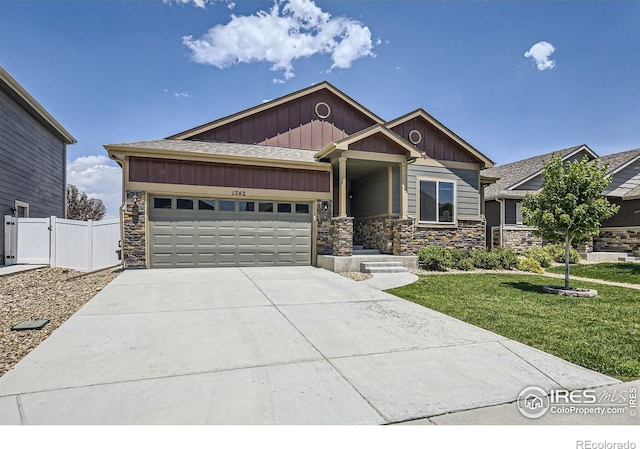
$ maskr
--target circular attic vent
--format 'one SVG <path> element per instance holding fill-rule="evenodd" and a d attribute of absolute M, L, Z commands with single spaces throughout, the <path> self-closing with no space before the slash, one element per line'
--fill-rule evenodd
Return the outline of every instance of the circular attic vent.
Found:
<path fill-rule="evenodd" d="M 315 106 L 315 112 L 318 117 L 322 119 L 324 119 L 328 118 L 331 113 L 331 110 L 328 104 L 324 102 L 318 102 Z"/>
<path fill-rule="evenodd" d="M 420 143 L 422 139 L 422 135 L 419 131 L 414 129 L 410 131 L 408 136 L 409 140 L 412 144 L 416 145 Z"/>

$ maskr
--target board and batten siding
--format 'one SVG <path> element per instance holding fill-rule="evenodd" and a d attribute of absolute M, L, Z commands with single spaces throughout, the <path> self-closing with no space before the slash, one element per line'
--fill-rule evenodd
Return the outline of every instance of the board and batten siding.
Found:
<path fill-rule="evenodd" d="M 466 216 L 467 217 L 478 217 L 480 214 L 479 201 L 480 203 L 479 186 L 479 177 L 478 170 L 457 168 L 440 167 L 412 164 L 408 166 L 408 214 L 411 216 L 417 216 L 417 186 L 416 182 L 417 178 L 428 178 L 446 181 L 456 181 L 456 217 Z"/>
<path fill-rule="evenodd" d="M 66 144 L 46 128 L 5 93 L 0 90 L 0 215 L 11 215 L 16 200 L 29 203 L 29 216 L 33 218 L 53 216 L 65 218 Z M 4 226 L 0 226 L 0 252 L 2 256 L 0 264 L 4 263 Z"/>

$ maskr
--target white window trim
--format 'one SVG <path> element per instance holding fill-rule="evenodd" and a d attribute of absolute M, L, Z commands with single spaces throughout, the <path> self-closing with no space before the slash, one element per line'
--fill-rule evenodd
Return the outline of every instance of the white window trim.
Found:
<path fill-rule="evenodd" d="M 25 213 L 24 218 L 29 218 L 29 203 L 23 202 L 18 200 L 14 200 L 14 206 L 16 211 L 14 216 L 18 217 L 18 208 L 23 208 L 25 209 Z"/>
<path fill-rule="evenodd" d="M 418 224 L 426 224 L 444 226 L 457 226 L 457 180 L 452 179 L 429 177 L 416 177 L 416 216 L 418 220 Z M 439 192 L 438 183 L 442 182 L 453 183 L 453 197 L 454 201 L 453 208 L 453 217 L 451 222 L 444 222 L 438 221 L 438 214 L 436 214 L 436 221 L 424 221 L 420 220 L 420 185 L 421 181 L 425 181 L 436 182 L 436 206 L 439 201 Z"/>
<path fill-rule="evenodd" d="M 522 201 L 516 201 L 515 206 L 515 217 L 516 225 L 523 225 L 523 221 L 522 206 Z M 520 221 L 518 221 L 519 215 L 520 217 Z"/>

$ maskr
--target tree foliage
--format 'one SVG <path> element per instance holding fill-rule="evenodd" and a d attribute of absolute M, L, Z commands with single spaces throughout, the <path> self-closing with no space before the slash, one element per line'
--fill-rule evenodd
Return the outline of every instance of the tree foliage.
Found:
<path fill-rule="evenodd" d="M 569 252 L 571 245 L 587 242 L 591 236 L 596 235 L 602 222 L 617 213 L 619 206 L 610 203 L 602 194 L 603 190 L 612 180 L 612 175 L 607 174 L 608 164 L 601 166 L 591 162 L 585 157 L 580 161 L 563 163 L 559 156 L 553 155 L 543 168 L 544 180 L 539 194 L 527 194 L 522 205 L 524 223 L 537 228 L 534 233 L 546 240 L 556 243 L 565 243 L 565 288 L 569 289 Z"/>
<path fill-rule="evenodd" d="M 80 192 L 77 187 L 71 184 L 67 184 L 66 194 L 67 210 L 67 218 L 70 219 L 86 221 L 90 220 L 99 221 L 106 215 L 106 209 L 102 200 L 98 199 L 90 198 L 84 192 Z"/>

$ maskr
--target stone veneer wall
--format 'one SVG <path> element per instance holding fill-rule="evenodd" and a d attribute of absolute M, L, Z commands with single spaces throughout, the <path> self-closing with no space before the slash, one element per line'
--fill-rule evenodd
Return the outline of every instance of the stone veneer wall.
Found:
<path fill-rule="evenodd" d="M 124 269 L 146 268 L 146 235 L 145 231 L 146 217 L 145 213 L 146 193 L 141 191 L 126 191 L 126 199 L 125 208 L 123 212 L 123 240 L 122 245 Z"/>
<path fill-rule="evenodd" d="M 532 228 L 513 229 L 507 228 L 503 228 L 502 233 L 503 236 L 502 241 L 502 247 L 513 249 L 516 253 L 520 254 L 525 250 L 531 247 L 537 246 L 541 248 L 545 243 L 542 238 L 534 235 Z"/>
<path fill-rule="evenodd" d="M 412 256 L 417 254 L 417 251 L 414 251 L 414 223 L 413 219 L 397 219 L 392 220 L 393 232 L 393 239 L 392 254 L 398 256 Z"/>
<path fill-rule="evenodd" d="M 332 203 L 332 201 L 326 200 L 316 200 L 316 251 L 317 255 L 332 255 L 333 251 Z M 328 206 L 326 212 L 323 203 Z"/>
<path fill-rule="evenodd" d="M 426 246 L 435 245 L 450 248 L 473 249 L 486 249 L 486 243 L 485 220 L 470 220 L 458 219 L 458 226 L 454 228 L 446 227 L 431 227 L 420 225 L 414 228 L 412 243 L 413 250 L 413 254 L 417 254 L 420 248 Z"/>
<path fill-rule="evenodd" d="M 333 250 L 332 254 L 335 256 L 351 256 L 353 253 L 353 217 L 334 217 L 331 219 L 332 225 L 332 246 Z"/>
<path fill-rule="evenodd" d="M 363 245 L 365 249 L 376 249 L 385 254 L 392 254 L 393 250 L 394 226 L 395 219 L 386 217 L 366 219 L 354 219 L 354 243 Z"/>
<path fill-rule="evenodd" d="M 597 252 L 623 252 L 632 253 L 636 256 L 640 256 L 640 227 L 622 227 L 620 228 L 602 228 L 598 236 L 593 238 L 593 249 Z"/>

